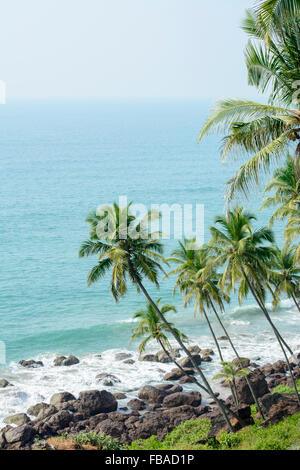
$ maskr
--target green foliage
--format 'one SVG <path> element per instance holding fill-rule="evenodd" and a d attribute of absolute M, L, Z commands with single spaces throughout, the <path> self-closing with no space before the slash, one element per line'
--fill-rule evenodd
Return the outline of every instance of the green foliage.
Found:
<path fill-rule="evenodd" d="M 126 448 L 129 450 L 286 450 L 292 448 L 297 448 L 300 441 L 300 414 L 287 418 L 278 424 L 266 427 L 262 427 L 260 421 L 251 426 L 247 427 L 236 433 L 229 433 L 223 432 L 215 439 L 209 439 L 204 443 L 200 444 L 199 441 L 203 441 L 207 438 L 210 427 L 210 422 L 205 419 L 194 420 L 183 423 L 166 436 L 163 441 L 159 441 L 157 437 L 153 435 L 150 439 L 136 441 Z M 256 411 L 253 406 L 252 413 Z"/>
<path fill-rule="evenodd" d="M 285 394 L 286 393 L 294 393 L 294 388 L 288 386 L 281 384 L 283 385 L 279 385 L 272 391 L 273 395 L 275 393 Z M 300 393 L 300 378 L 297 382 L 297 388 Z"/>
<path fill-rule="evenodd" d="M 71 438 L 76 442 L 81 445 L 90 445 L 98 448 L 102 450 L 122 450 L 122 446 L 120 444 L 118 439 L 114 439 L 110 436 L 103 434 L 91 433 L 81 432 Z"/>

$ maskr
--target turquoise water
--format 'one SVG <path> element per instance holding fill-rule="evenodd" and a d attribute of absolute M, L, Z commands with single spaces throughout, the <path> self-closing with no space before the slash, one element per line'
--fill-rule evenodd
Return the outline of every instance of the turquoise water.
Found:
<path fill-rule="evenodd" d="M 94 260 L 78 260 L 79 244 L 88 237 L 88 227 L 85 220 L 87 213 L 104 203 L 112 203 L 122 194 L 135 202 L 149 205 L 153 203 L 204 204 L 206 233 L 216 214 L 224 210 L 224 184 L 231 176 L 237 163 L 226 166 L 221 165 L 218 151 L 219 143 L 216 137 L 208 138 L 200 146 L 196 144 L 197 134 L 207 114 L 208 103 L 195 102 L 97 103 L 88 102 L 34 103 L 11 103 L 0 107 L 1 173 L 0 177 L 1 205 L 0 249 L 1 265 L 0 292 L 0 340 L 5 342 L 7 350 L 7 363 L 47 352 L 80 354 L 116 348 L 135 349 L 135 345 L 128 345 L 132 324 L 128 321 L 145 300 L 132 287 L 127 296 L 116 305 L 110 295 L 108 279 L 88 289 L 86 285 L 86 276 Z M 160 292 L 149 288 L 154 297 L 163 296 L 164 300 L 175 302 L 179 309 L 177 323 L 188 333 L 195 333 L 196 325 L 191 308 L 183 311 L 180 298 L 172 299 L 173 279 L 162 282 Z M 258 320 L 255 324 L 249 323 L 247 329 L 253 333 L 262 326 Z M 175 245 L 166 241 L 166 254 Z M 249 320 L 247 310 L 237 314 Z M 260 225 L 266 222 L 266 214 L 261 214 Z M 205 325 L 201 324 L 201 334 L 207 334 Z M 259 204 L 259 196 L 255 196 L 254 208 Z M 283 328 L 290 328 L 284 321 Z"/>

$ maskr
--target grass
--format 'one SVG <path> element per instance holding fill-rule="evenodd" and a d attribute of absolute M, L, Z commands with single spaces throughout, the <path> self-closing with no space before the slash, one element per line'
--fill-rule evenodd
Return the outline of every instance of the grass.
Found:
<path fill-rule="evenodd" d="M 46 442 L 37 440 L 35 443 L 37 444 L 37 449 L 43 450 L 50 446 L 56 450 L 121 450 L 124 448 L 120 444 L 118 439 L 114 439 L 111 437 L 103 433 L 101 434 L 85 432 L 81 432 L 76 435 L 69 435 L 65 433 L 58 437 L 49 438 Z"/>
<path fill-rule="evenodd" d="M 300 446 L 300 413 L 289 417 L 276 425 L 272 425 L 266 428 L 262 427 L 260 421 L 256 420 L 255 424 L 247 427 L 236 433 L 229 433 L 223 432 L 215 439 L 208 440 L 205 444 L 199 442 L 207 439 L 210 426 L 209 420 L 204 419 L 194 420 L 183 423 L 166 436 L 164 440 L 160 442 L 155 435 L 145 440 L 134 441 L 127 449 L 132 450 L 277 450 L 298 449 Z"/>

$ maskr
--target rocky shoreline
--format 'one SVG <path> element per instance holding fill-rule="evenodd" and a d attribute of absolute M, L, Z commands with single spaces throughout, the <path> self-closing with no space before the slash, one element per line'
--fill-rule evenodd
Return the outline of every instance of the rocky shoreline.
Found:
<path fill-rule="evenodd" d="M 124 393 L 112 393 L 105 389 L 81 391 L 78 398 L 66 391 L 54 394 L 48 403 L 42 402 L 30 407 L 26 412 L 8 416 L 5 421 L 7 425 L 0 431 L 0 449 L 14 450 L 38 448 L 37 441 L 45 441 L 50 438 L 66 433 L 72 435 L 81 431 L 103 433 L 119 439 L 121 444 L 128 444 L 134 440 L 147 438 L 155 434 L 162 440 L 167 433 L 183 422 L 204 417 L 211 421 L 210 438 L 215 436 L 222 430 L 227 428 L 223 417 L 212 401 L 204 403 L 200 391 L 184 391 L 184 383 L 191 383 L 191 377 L 195 372 L 187 356 L 177 360 L 185 371 L 185 375 L 180 369 L 174 368 L 163 377 L 163 383 L 143 386 L 138 392 L 136 397 L 129 400 L 126 407 L 119 406 L 118 400 L 127 399 Z M 282 360 L 260 366 L 246 359 L 243 365 L 250 368 L 251 372 L 249 378 L 262 407 L 266 418 L 264 425 L 277 423 L 286 416 L 300 412 L 295 395 L 271 393 L 277 385 L 292 385 L 291 379 L 287 374 L 288 365 Z M 232 419 L 233 426 L 237 429 L 253 423 L 250 406 L 254 402 L 245 378 L 241 377 L 237 379 L 237 390 L 240 406 L 237 410 L 231 396 L 225 398 L 228 394 L 228 390 L 219 398 L 239 416 L 240 420 Z M 213 350 L 203 349 L 194 346 L 189 349 L 198 365 L 212 360 Z M 99 385 L 107 387 L 112 386 L 118 379 L 114 375 L 103 373 L 98 375 Z M 78 363 L 79 359 L 74 356 L 56 358 L 54 366 L 67 367 Z M 300 379 L 300 352 L 290 359 L 294 377 Z M 169 362 L 163 351 L 156 354 L 144 356 L 141 360 L 159 362 Z M 19 362 L 20 366 L 27 368 L 43 367 L 43 362 L 31 360 Z M 120 353 L 119 359 L 123 361 L 132 361 L 127 353 Z M 0 382 L 2 388 L 13 386 L 3 378 Z M 175 355 L 181 356 L 178 350 Z"/>

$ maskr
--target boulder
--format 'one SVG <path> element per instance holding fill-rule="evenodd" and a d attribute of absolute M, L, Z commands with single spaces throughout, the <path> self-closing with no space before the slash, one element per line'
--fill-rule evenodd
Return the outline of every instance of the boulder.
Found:
<path fill-rule="evenodd" d="M 229 341 L 229 338 L 228 337 L 224 335 L 225 336 L 220 336 L 218 339 L 217 337 L 218 341 Z"/>
<path fill-rule="evenodd" d="M 273 394 L 268 394 L 263 397 L 259 400 L 263 410 L 267 417 L 267 419 L 263 425 L 272 424 L 276 424 L 280 421 L 285 417 L 299 413 L 300 409 L 299 404 L 297 400 L 296 395 L 292 394 L 280 394 L 277 393 Z"/>
<path fill-rule="evenodd" d="M 117 353 L 115 356 L 115 360 L 120 361 L 126 360 L 127 359 L 132 358 L 132 354 L 128 353 Z"/>
<path fill-rule="evenodd" d="M 59 356 L 55 358 L 54 362 L 54 366 L 61 366 L 64 360 L 66 360 L 66 357 L 64 356 Z"/>
<path fill-rule="evenodd" d="M 117 402 L 114 396 L 110 393 L 104 390 L 101 391 L 95 390 L 86 391 L 80 392 L 79 399 L 79 411 L 90 416 L 95 415 L 99 413 L 106 413 L 114 411 L 117 409 Z"/>
<path fill-rule="evenodd" d="M 214 355 L 214 351 L 211 349 L 201 349 L 200 352 L 199 352 L 202 357 L 202 355 L 205 356 L 209 356 Z"/>
<path fill-rule="evenodd" d="M 80 363 L 80 361 L 76 356 L 72 355 L 68 356 L 69 357 L 61 356 L 57 357 L 54 361 L 54 366 L 71 366 Z"/>
<path fill-rule="evenodd" d="M 67 410 L 61 410 L 51 416 L 47 419 L 47 424 L 53 428 L 56 433 L 59 430 L 65 429 L 73 419 L 73 413 Z"/>
<path fill-rule="evenodd" d="M 107 373 L 100 373 L 95 377 L 97 381 L 98 382 L 102 383 L 105 386 L 112 386 L 116 383 L 120 383 L 121 381 L 115 376 L 111 374 Z"/>
<path fill-rule="evenodd" d="M 201 356 L 202 361 L 205 362 L 211 362 L 212 360 L 212 358 L 208 355 L 203 355 L 205 356 Z"/>
<path fill-rule="evenodd" d="M 119 392 L 115 393 L 113 395 L 116 400 L 122 400 L 127 398 L 126 394 Z"/>
<path fill-rule="evenodd" d="M 58 410 L 55 406 L 51 405 L 49 405 L 46 407 L 41 408 L 37 416 L 38 421 L 39 420 L 43 420 L 57 413 L 58 411 Z"/>
<path fill-rule="evenodd" d="M 123 361 L 123 363 L 128 365 L 132 365 L 136 362 L 132 359 L 126 359 L 128 360 Z"/>
<path fill-rule="evenodd" d="M 179 365 L 184 368 L 193 368 L 193 364 L 190 358 L 189 357 L 185 357 L 181 359 L 178 362 Z M 198 365 L 202 364 L 201 363 L 201 356 L 198 354 L 194 355 L 192 355 L 193 361 Z"/>
<path fill-rule="evenodd" d="M 163 399 L 165 398 L 167 394 L 165 391 L 149 385 L 146 385 L 139 391 L 138 396 L 140 399 L 150 403 L 162 403 Z"/>
<path fill-rule="evenodd" d="M 250 380 L 253 390 L 257 398 L 261 397 L 269 392 L 269 388 L 264 375 L 259 369 L 255 369 L 252 373 L 248 375 L 248 379 Z M 245 404 L 254 404 L 254 400 L 253 398 L 245 377 L 241 377 L 236 380 L 237 393 L 240 403 Z"/>
<path fill-rule="evenodd" d="M 200 348 L 198 345 L 194 345 L 190 347 L 188 347 L 188 351 L 192 354 L 200 354 L 201 349 Z"/>
<path fill-rule="evenodd" d="M 136 411 L 143 410 L 146 408 L 146 403 L 144 401 L 137 399 L 132 399 L 127 403 L 128 407 L 129 407 L 133 410 L 138 410 Z"/>
<path fill-rule="evenodd" d="M 233 364 L 236 365 L 238 364 L 238 368 L 240 369 L 249 367 L 250 365 L 250 360 L 248 358 L 244 358 L 238 359 L 239 358 L 234 358 L 232 361 Z M 240 359 L 242 362 L 239 363 Z"/>
<path fill-rule="evenodd" d="M 42 361 L 28 360 L 21 360 L 20 362 L 19 360 L 19 365 L 26 368 L 36 368 L 43 367 L 44 365 Z"/>
<path fill-rule="evenodd" d="M 148 355 L 141 356 L 139 357 L 139 361 L 146 362 L 158 362 L 158 359 L 156 354 L 146 354 Z"/>
<path fill-rule="evenodd" d="M 272 367 L 274 371 L 273 373 L 277 374 L 278 373 L 284 373 L 288 370 L 288 366 L 287 363 L 281 360 L 279 360 L 272 364 Z"/>
<path fill-rule="evenodd" d="M 75 400 L 75 398 L 71 393 L 67 392 L 60 392 L 53 395 L 50 400 L 50 404 L 54 406 L 58 406 L 64 403 L 68 402 L 72 400 Z"/>
<path fill-rule="evenodd" d="M 264 365 L 260 367 L 259 366 L 259 370 L 267 377 L 269 376 L 275 372 L 273 367 L 271 363 L 270 365 L 269 363 Z"/>
<path fill-rule="evenodd" d="M 163 402 L 163 406 L 167 408 L 173 408 L 178 407 L 184 405 L 188 405 L 192 406 L 197 407 L 201 404 L 201 394 L 198 392 L 179 392 L 171 394 L 164 398 Z"/>
<path fill-rule="evenodd" d="M 1 379 L 0 382 L 0 388 L 5 388 L 9 386 L 14 386 L 6 380 L 5 379 Z"/>
<path fill-rule="evenodd" d="M 179 381 L 180 382 L 178 383 L 183 385 L 189 383 L 194 383 L 194 381 L 193 376 L 187 375 L 185 375 L 181 377 Z"/>
<path fill-rule="evenodd" d="M 13 424 L 19 426 L 23 425 L 29 422 L 30 420 L 28 416 L 26 414 L 22 413 L 18 413 L 18 414 L 11 415 L 4 419 L 4 423 L 9 424 Z"/>
<path fill-rule="evenodd" d="M 293 366 L 300 366 L 300 352 L 295 352 L 289 359 L 289 363 Z"/>
<path fill-rule="evenodd" d="M 37 417 L 39 413 L 42 409 L 46 409 L 49 408 L 50 405 L 46 403 L 42 402 L 28 408 L 27 411 L 27 412 L 29 415 Z"/>
<path fill-rule="evenodd" d="M 185 374 L 178 368 L 174 368 L 176 369 L 173 369 L 163 377 L 163 380 L 167 380 L 165 381 L 172 380 L 178 380 L 183 377 L 187 375 L 192 375 L 195 373 L 194 369 L 189 368 L 185 368 Z"/>
<path fill-rule="evenodd" d="M 7 444 L 14 444 L 19 443 L 21 448 L 22 445 L 23 446 L 32 441 L 35 435 L 35 431 L 33 427 L 32 426 L 27 424 L 23 424 L 23 425 L 7 430 L 4 435 Z"/>

